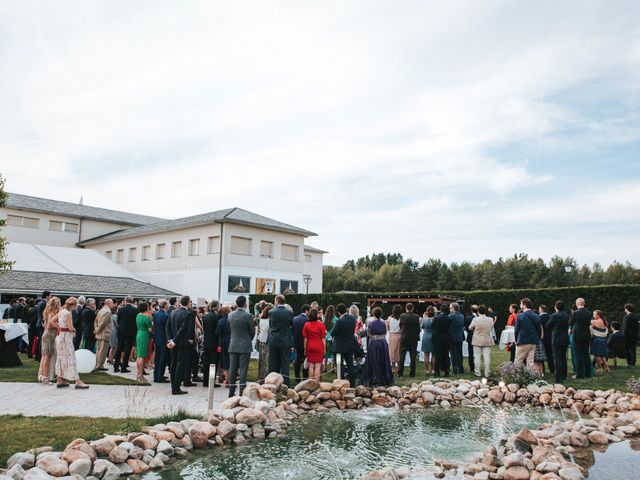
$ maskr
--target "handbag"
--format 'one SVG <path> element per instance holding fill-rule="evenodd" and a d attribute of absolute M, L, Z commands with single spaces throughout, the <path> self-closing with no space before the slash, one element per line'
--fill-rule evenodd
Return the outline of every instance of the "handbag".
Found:
<path fill-rule="evenodd" d="M 303 364 L 303 369 L 308 369 L 309 365 L 308 363 L 308 359 L 305 357 Z"/>

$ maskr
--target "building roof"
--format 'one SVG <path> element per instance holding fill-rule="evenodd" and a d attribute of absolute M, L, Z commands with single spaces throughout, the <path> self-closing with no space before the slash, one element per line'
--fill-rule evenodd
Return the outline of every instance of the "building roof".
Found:
<path fill-rule="evenodd" d="M 61 201 L 30 196 L 12 193 L 8 193 L 6 207 L 22 210 L 57 214 L 67 216 L 138 226 L 139 225 L 146 225 L 164 220 L 163 218 L 154 217 L 101 208 Z"/>
<path fill-rule="evenodd" d="M 132 278 L 45 272 L 24 271 L 13 270 L 0 273 L 0 292 L 23 294 L 41 294 L 44 290 L 48 290 L 54 295 L 80 295 L 102 297 L 123 297 L 129 295 L 139 298 L 165 297 L 174 296 L 178 294 Z"/>
<path fill-rule="evenodd" d="M 307 252 L 323 254 L 330 253 L 328 252 L 323 250 L 307 245 L 304 246 L 304 251 Z"/>
<path fill-rule="evenodd" d="M 159 232 L 175 230 L 190 227 L 210 224 L 227 222 L 260 227 L 275 230 L 299 234 L 308 237 L 317 235 L 316 233 L 306 230 L 253 213 L 237 207 L 171 220 L 166 220 L 147 225 L 125 229 L 82 241 L 77 244 L 81 246 L 94 244 L 126 238 L 137 237 Z"/>

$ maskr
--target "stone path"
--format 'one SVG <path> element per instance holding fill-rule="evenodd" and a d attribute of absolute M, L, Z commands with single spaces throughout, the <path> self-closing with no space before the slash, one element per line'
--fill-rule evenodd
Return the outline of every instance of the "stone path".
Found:
<path fill-rule="evenodd" d="M 87 390 L 75 390 L 72 384 L 69 388 L 58 389 L 55 385 L 44 385 L 36 383 L 16 383 L 2 382 L 0 386 L 0 415 L 11 414 L 21 414 L 27 416 L 78 416 L 119 418 L 134 417 L 150 418 L 173 413 L 181 408 L 190 413 L 201 415 L 206 414 L 208 405 L 208 389 L 199 384 L 194 387 L 186 388 L 188 395 L 171 396 L 169 384 L 152 384 L 148 386 L 94 385 Z M 228 396 L 228 389 L 216 388 L 214 394 L 214 406 L 219 406 Z M 135 378 L 134 370 L 127 374 L 117 374 L 131 379 Z"/>

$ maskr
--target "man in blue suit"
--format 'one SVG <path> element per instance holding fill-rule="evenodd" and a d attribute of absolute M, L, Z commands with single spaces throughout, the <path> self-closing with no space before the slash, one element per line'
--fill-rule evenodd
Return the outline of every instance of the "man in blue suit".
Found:
<path fill-rule="evenodd" d="M 307 378 L 307 370 L 302 368 L 305 359 L 304 344 L 304 339 L 302 332 L 304 326 L 307 321 L 310 308 L 309 304 L 304 304 L 301 308 L 301 313 L 293 319 L 293 334 L 294 346 L 296 353 L 296 357 L 294 365 L 295 378 L 296 384 L 300 383 L 303 377 Z M 302 370 L 302 378 L 301 376 L 301 369 Z"/>
<path fill-rule="evenodd" d="M 293 337 L 292 333 L 293 319 L 293 314 L 285 305 L 285 296 L 280 294 L 275 297 L 275 302 L 276 306 L 269 311 L 269 332 L 268 336 L 269 358 L 269 372 L 278 372 L 283 376 L 285 385 L 290 386 L 289 366 L 291 349 L 293 346 Z"/>
<path fill-rule="evenodd" d="M 343 365 L 345 363 L 351 387 L 355 388 L 355 372 L 353 358 L 355 348 L 355 334 L 356 318 L 347 313 L 346 305 L 341 303 L 336 308 L 340 318 L 336 321 L 331 334 L 334 341 L 334 353 L 341 354 Z"/>
<path fill-rule="evenodd" d="M 542 334 L 542 327 L 539 316 L 531 310 L 532 304 L 531 299 L 525 298 L 521 300 L 521 308 L 522 312 L 517 317 L 514 331 L 516 342 L 516 351 L 515 364 L 522 364 L 526 361 L 526 365 L 530 367 L 534 367 L 534 358 L 537 345 L 541 342 Z"/>
<path fill-rule="evenodd" d="M 153 314 L 153 318 L 154 332 L 153 330 L 155 351 L 154 378 L 154 383 L 169 383 L 165 373 L 169 356 L 169 350 L 167 347 L 166 324 L 169 315 L 167 311 L 169 306 L 167 299 L 161 299 L 158 303 L 158 310 Z"/>
<path fill-rule="evenodd" d="M 454 302 L 450 304 L 451 312 L 449 316 L 451 319 L 450 334 L 451 332 L 451 359 L 454 374 L 460 374 L 464 373 L 463 362 L 462 345 L 464 341 L 464 317 L 459 311 L 460 308 L 458 303 Z"/>

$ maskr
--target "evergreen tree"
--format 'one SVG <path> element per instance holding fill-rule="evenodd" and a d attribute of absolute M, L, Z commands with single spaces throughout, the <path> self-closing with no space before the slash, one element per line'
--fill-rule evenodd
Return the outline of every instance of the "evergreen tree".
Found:
<path fill-rule="evenodd" d="M 6 257 L 6 247 L 7 243 L 5 238 L 1 234 L 2 228 L 6 225 L 6 220 L 0 218 L 0 271 L 7 270 L 11 269 L 13 262 L 8 261 Z M 6 206 L 8 195 L 5 190 L 5 180 L 0 173 L 0 207 Z"/>

